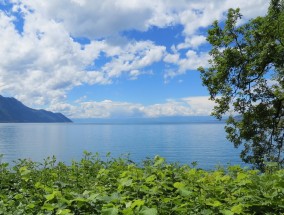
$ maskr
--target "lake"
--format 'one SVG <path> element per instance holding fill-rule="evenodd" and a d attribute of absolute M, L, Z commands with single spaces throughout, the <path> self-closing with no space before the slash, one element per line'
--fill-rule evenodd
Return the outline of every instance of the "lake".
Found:
<path fill-rule="evenodd" d="M 239 155 L 240 150 L 234 148 L 232 143 L 225 139 L 224 123 L 202 122 L 195 123 L 184 123 L 180 124 L 176 123 L 166 124 L 168 123 L 112 124 L 72 123 L 55 124 L 9 123 L 0 124 L 0 154 L 3 154 L 2 162 L 9 162 L 9 163 L 20 158 L 29 158 L 35 161 L 41 161 L 48 156 L 56 155 L 57 160 L 69 163 L 73 160 L 79 160 L 83 155 L 84 150 L 95 153 L 97 151 L 103 158 L 109 151 L 112 157 L 117 157 L 121 155 L 130 153 L 130 159 L 136 162 L 140 162 L 147 157 L 153 158 L 156 155 L 160 155 L 170 162 L 178 162 L 184 164 L 189 164 L 196 161 L 199 168 L 211 169 L 219 164 L 224 165 L 229 164 L 242 164 Z"/>

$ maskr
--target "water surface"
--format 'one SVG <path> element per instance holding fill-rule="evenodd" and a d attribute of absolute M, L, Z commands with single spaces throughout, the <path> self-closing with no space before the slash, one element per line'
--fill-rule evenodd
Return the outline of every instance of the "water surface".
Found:
<path fill-rule="evenodd" d="M 213 169 L 218 164 L 224 165 L 229 164 L 242 164 L 239 155 L 240 150 L 235 149 L 232 143 L 227 141 L 223 123 L 198 123 L 176 124 L 91 124 L 76 123 L 56 124 L 33 124 L 28 123 L 18 124 L 8 123 L 6 124 L 0 124 L 0 154 L 4 155 L 1 161 L 11 162 L 20 158 L 29 158 L 35 161 L 41 161 L 48 156 L 55 155 L 58 160 L 68 163 L 72 160 L 78 160 L 82 157 L 84 149 L 91 152 L 99 152 L 101 156 L 111 151 L 112 157 L 117 157 L 121 155 L 130 153 L 130 158 L 138 163 L 147 157 L 153 158 L 156 154 L 165 157 L 167 161 L 188 164 L 197 161 L 200 168 Z"/>

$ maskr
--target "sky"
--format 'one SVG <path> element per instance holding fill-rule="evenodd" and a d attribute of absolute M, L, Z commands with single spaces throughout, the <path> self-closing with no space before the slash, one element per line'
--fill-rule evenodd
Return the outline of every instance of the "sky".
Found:
<path fill-rule="evenodd" d="M 208 67 L 210 46 L 206 40 L 207 32 L 215 19 L 222 23 L 226 18 L 226 13 L 229 8 L 240 8 L 244 22 L 256 17 L 265 15 L 269 4 L 269 0 L 124 0 L 0 0 L 0 95 L 16 98 L 28 106 L 37 109 L 43 108 L 55 112 L 60 112 L 71 118 L 155 117 L 176 116 L 203 116 L 209 115 L 215 103 L 208 100 L 209 96 L 207 89 L 203 86 L 197 69 L 199 66 Z"/>

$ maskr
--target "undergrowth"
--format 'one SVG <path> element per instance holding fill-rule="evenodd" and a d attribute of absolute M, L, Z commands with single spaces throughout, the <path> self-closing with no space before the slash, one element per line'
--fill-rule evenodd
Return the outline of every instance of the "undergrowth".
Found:
<path fill-rule="evenodd" d="M 226 168 L 218 168 L 211 171 L 207 171 L 186 165 L 181 165 L 168 163 L 161 157 L 157 156 L 153 159 L 147 159 L 141 164 L 135 164 L 126 157 L 102 159 L 96 154 L 85 152 L 81 161 L 77 162 L 73 161 L 69 166 L 61 162 L 57 162 L 55 157 L 47 158 L 41 163 L 35 162 L 25 159 L 19 159 L 12 167 L 7 163 L 0 163 L 0 214 L 101 214 L 110 215 L 123 214 L 127 215 L 134 214 L 144 215 L 167 214 L 223 214 L 227 215 L 240 214 L 284 214 L 284 170 L 271 170 L 265 173 L 261 173 L 256 170 L 243 169 L 239 166 L 230 166 Z"/>

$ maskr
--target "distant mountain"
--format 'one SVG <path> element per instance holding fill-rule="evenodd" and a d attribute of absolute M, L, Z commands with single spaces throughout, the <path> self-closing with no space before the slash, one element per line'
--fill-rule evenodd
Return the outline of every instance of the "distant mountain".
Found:
<path fill-rule="evenodd" d="M 49 111 L 43 110 L 36 110 L 28 107 L 23 104 L 19 101 L 17 99 L 13 98 L 4 97 L 0 95 L 0 122 L 6 122 L 4 123 L 13 122 L 22 122 L 20 123 L 27 122 L 35 123 L 48 122 L 73 122 L 61 113 L 54 113 Z"/>

